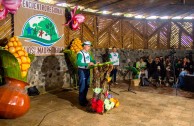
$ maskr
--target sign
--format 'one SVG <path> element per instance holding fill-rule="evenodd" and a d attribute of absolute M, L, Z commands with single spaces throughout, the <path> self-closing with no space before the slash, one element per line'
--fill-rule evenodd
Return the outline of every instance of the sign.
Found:
<path fill-rule="evenodd" d="M 47 4 L 43 4 L 38 2 L 27 0 L 22 0 L 22 5 L 14 16 L 14 34 L 20 38 L 20 40 L 28 53 L 34 54 L 37 55 L 43 55 L 60 54 L 61 50 L 63 50 L 64 46 L 64 26 L 61 25 L 65 23 L 64 9 L 59 7 L 53 6 Z"/>
<path fill-rule="evenodd" d="M 25 8 L 31 9 L 35 10 L 40 11 L 51 13 L 53 14 L 64 15 L 64 10 L 58 7 L 54 7 L 54 6 L 47 5 L 40 3 L 35 2 L 33 1 L 27 0 L 23 0 L 22 3 L 22 7 Z"/>

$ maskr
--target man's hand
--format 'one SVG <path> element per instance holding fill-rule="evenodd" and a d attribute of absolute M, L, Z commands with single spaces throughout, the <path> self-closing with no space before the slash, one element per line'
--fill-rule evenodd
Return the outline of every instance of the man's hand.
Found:
<path fill-rule="evenodd" d="M 87 65 L 89 66 L 93 66 L 94 64 L 95 63 L 91 62 Z"/>

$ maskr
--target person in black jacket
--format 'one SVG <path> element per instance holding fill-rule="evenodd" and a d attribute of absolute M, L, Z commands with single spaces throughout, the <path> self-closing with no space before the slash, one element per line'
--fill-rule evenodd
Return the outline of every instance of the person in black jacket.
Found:
<path fill-rule="evenodd" d="M 163 72 L 164 72 L 164 66 L 160 61 L 159 57 L 156 57 L 155 60 L 152 65 L 153 72 L 152 76 L 154 80 L 155 78 L 157 83 L 158 82 L 160 81 L 160 77 L 162 79 L 161 77 Z"/>

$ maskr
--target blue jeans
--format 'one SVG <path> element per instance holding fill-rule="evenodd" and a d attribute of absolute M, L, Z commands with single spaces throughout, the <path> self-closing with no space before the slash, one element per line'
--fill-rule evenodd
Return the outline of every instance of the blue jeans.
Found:
<path fill-rule="evenodd" d="M 177 86 L 179 88 L 183 88 L 184 86 L 184 76 L 188 74 L 187 73 L 186 71 L 183 71 L 179 74 Z"/>
<path fill-rule="evenodd" d="M 116 82 L 116 80 L 117 68 L 114 66 L 113 70 L 112 70 L 110 75 L 112 78 L 112 82 Z"/>
<path fill-rule="evenodd" d="M 83 69 L 79 68 L 78 71 L 78 75 L 79 81 L 78 79 L 79 89 L 79 101 L 80 105 L 84 105 L 87 101 L 87 99 L 86 98 L 89 86 L 89 82 L 90 78 L 89 80 L 90 74 L 90 70 L 88 69 Z"/>

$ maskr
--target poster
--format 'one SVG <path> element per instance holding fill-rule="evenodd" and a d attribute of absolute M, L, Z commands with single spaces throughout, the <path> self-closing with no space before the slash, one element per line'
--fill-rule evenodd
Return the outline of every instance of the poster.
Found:
<path fill-rule="evenodd" d="M 23 45 L 25 49 L 28 53 L 34 54 L 37 56 L 57 54 L 62 54 L 60 53 L 64 48 L 64 27 L 63 25 L 65 21 L 65 14 L 64 8 L 61 8 L 56 6 L 28 0 L 23 0 L 21 6 L 18 10 L 16 14 L 14 16 L 14 32 L 15 36 L 18 36 Z"/>

